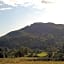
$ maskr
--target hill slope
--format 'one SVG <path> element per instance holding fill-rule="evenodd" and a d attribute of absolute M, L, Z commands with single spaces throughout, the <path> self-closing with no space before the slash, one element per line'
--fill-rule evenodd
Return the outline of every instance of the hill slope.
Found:
<path fill-rule="evenodd" d="M 38 49 L 36 48 L 46 50 L 48 48 L 59 48 L 63 47 L 64 41 L 64 25 L 60 24 L 48 23 L 33 23 L 35 24 L 31 24 L 30 26 L 27 26 L 19 30 L 15 31 L 13 31 L 0 38 L 0 47 L 16 48 L 23 46 L 35 49 Z"/>

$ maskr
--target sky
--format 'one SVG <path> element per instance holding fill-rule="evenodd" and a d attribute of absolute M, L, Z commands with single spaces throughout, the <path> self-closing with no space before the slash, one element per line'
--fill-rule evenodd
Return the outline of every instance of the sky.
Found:
<path fill-rule="evenodd" d="M 0 36 L 2 36 L 11 31 L 17 30 L 31 24 L 37 22 L 44 22 L 44 23 L 48 22 L 52 22 L 58 24 L 64 24 L 64 6 L 63 8 L 64 4 L 64 0 L 0 0 Z"/>

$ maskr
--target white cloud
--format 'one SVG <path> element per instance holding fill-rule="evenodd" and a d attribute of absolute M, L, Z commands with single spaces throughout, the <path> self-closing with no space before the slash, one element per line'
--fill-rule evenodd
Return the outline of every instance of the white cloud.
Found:
<path fill-rule="evenodd" d="M 15 6 L 15 2 L 14 2 L 11 0 L 0 0 L 6 4 L 13 6 Z"/>
<path fill-rule="evenodd" d="M 35 16 L 34 14 L 33 16 L 30 17 L 30 16 L 29 17 L 27 16 L 27 19 L 25 19 L 25 20 L 28 24 L 34 23 L 34 22 L 53 22 L 53 23 L 57 23 L 57 24 L 64 24 L 64 7 L 63 7 L 64 6 L 64 0 L 55 0 L 55 3 L 48 4 L 46 5 L 46 4 L 43 4 L 45 9 L 45 11 L 41 11 L 41 12 L 39 12 L 39 15 Z M 20 19 L 20 22 L 21 22 L 21 19 Z M 42 7 L 41 8 L 42 8 Z M 37 12 L 38 13 L 38 12 Z M 20 24 L 21 24 L 21 23 Z"/>
<path fill-rule="evenodd" d="M 45 10 L 44 14 L 42 13 L 37 17 L 36 18 L 34 21 L 31 22 L 40 22 L 38 21 L 43 22 L 52 22 L 56 23 L 61 24 L 63 23 L 64 25 L 64 6 L 63 8 L 64 4 L 64 0 L 56 0 L 56 3 L 51 4 L 47 4 L 47 6 L 45 6 L 46 10 Z"/>
<path fill-rule="evenodd" d="M 33 5 L 33 8 L 43 9 L 41 8 L 45 7 L 45 4 L 47 3 L 44 3 L 49 1 L 50 3 L 50 1 L 53 2 L 55 0 L 43 0 L 43 3 L 42 0 L 0 0 L 2 1 L 6 4 L 13 6 L 18 6 L 18 5 L 26 7 L 32 5 Z"/>
<path fill-rule="evenodd" d="M 9 10 L 13 8 L 11 8 L 1 8 L 0 11 Z"/>

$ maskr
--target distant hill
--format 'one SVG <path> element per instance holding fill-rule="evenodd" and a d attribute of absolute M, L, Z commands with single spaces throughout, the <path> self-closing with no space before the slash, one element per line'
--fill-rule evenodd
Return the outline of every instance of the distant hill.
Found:
<path fill-rule="evenodd" d="M 48 50 L 46 49 L 51 48 L 62 48 L 64 44 L 64 25 L 62 24 L 47 23 L 44 23 L 38 22 L 40 23 L 36 23 L 29 25 L 31 26 L 27 26 L 19 30 L 13 31 L 0 38 L 0 47 L 16 48 L 24 46 L 27 47 L 34 49 Z"/>

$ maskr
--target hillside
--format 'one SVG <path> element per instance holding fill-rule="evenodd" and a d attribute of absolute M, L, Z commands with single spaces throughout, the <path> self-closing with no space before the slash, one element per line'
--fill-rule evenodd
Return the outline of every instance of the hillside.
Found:
<path fill-rule="evenodd" d="M 16 48 L 24 46 L 24 47 L 28 47 L 34 49 L 48 50 L 46 49 L 51 48 L 49 49 L 56 48 L 62 48 L 64 44 L 64 25 L 62 24 L 47 23 L 46 23 L 35 23 L 33 24 L 29 25 L 31 26 L 27 26 L 19 30 L 13 31 L 7 34 L 0 38 L 0 47 Z"/>

